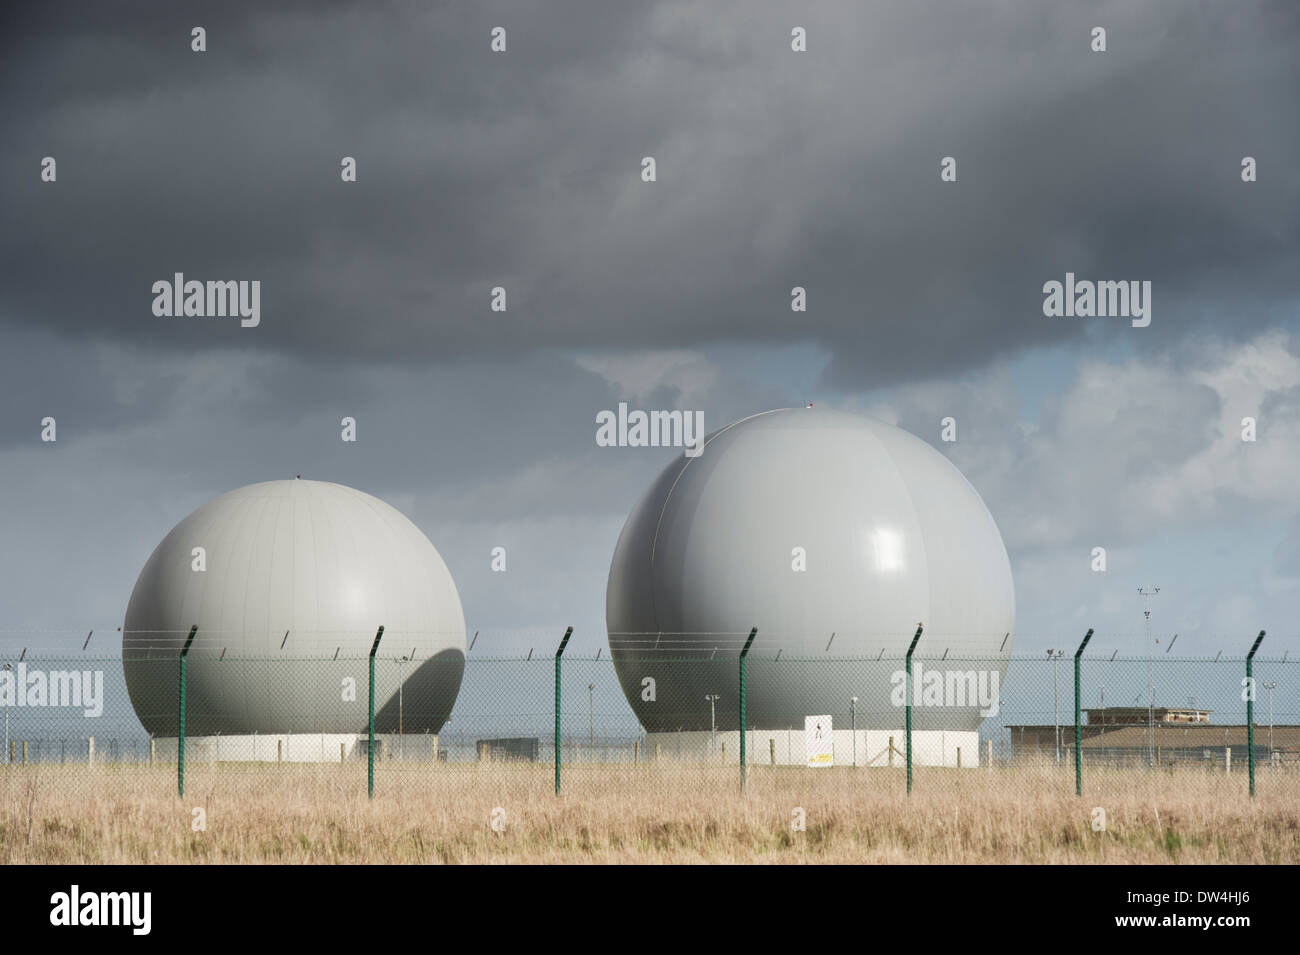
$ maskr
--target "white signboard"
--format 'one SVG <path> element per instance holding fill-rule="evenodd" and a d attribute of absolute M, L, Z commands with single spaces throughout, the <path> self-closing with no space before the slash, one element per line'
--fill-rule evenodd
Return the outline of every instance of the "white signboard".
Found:
<path fill-rule="evenodd" d="M 822 716 L 806 716 L 805 721 L 805 743 L 808 767 L 829 767 L 833 765 L 832 720 L 830 715 Z"/>

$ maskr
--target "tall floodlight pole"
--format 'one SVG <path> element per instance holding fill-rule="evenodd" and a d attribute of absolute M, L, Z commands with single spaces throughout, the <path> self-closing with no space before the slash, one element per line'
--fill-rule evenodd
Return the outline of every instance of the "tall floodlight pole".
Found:
<path fill-rule="evenodd" d="M 711 754 L 716 753 L 716 701 L 721 697 L 717 694 L 710 694 L 705 697 L 706 701 L 710 702 L 711 714 Z"/>
<path fill-rule="evenodd" d="M 1148 765 L 1154 765 L 1154 692 L 1152 680 L 1152 655 L 1153 651 L 1150 618 L 1152 597 L 1160 593 L 1160 588 L 1147 585 L 1137 591 L 1145 599 L 1145 607 L 1144 611 L 1147 647 L 1146 673 L 1147 679 L 1148 713 Z"/>

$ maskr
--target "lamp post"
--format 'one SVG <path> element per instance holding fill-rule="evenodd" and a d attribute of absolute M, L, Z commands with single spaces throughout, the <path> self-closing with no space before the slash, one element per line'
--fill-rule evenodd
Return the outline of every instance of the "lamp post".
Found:
<path fill-rule="evenodd" d="M 1150 619 L 1152 597 L 1160 593 L 1160 587 L 1152 587 L 1148 584 L 1141 588 L 1138 592 L 1145 602 L 1144 616 L 1146 624 L 1147 655 L 1146 668 L 1148 707 L 1148 765 L 1155 766 L 1155 752 L 1154 689 L 1152 679 L 1152 639 Z"/>
<path fill-rule="evenodd" d="M 850 711 L 851 715 L 851 732 L 853 744 L 853 766 L 856 767 L 856 703 L 859 698 L 855 696 L 850 699 L 851 707 Z"/>
<path fill-rule="evenodd" d="M 5 735 L 4 750 L 6 763 L 10 762 L 9 725 L 9 706 L 6 701 L 5 710 Z M 3 666 L 3 671 L 11 671 L 12 667 L 10 663 L 6 662 Z"/>
<path fill-rule="evenodd" d="M 706 695 L 705 699 L 710 703 L 711 715 L 711 754 L 716 753 L 716 701 L 721 698 L 717 693 Z"/>
<path fill-rule="evenodd" d="M 594 683 L 589 683 L 589 748 L 594 756 Z"/>
<path fill-rule="evenodd" d="M 399 671 L 399 761 L 404 761 L 404 664 L 409 661 L 410 657 L 403 656 L 398 659 Z"/>
<path fill-rule="evenodd" d="M 1055 760 L 1059 766 L 1061 760 L 1061 745 L 1059 719 L 1059 695 L 1058 664 L 1064 650 L 1054 650 L 1048 649 L 1047 654 L 1053 665 L 1054 687 L 1054 730 Z"/>
<path fill-rule="evenodd" d="M 997 703 L 998 707 L 999 723 L 999 737 L 998 741 L 999 755 L 1000 759 L 1006 759 L 1006 751 L 1004 748 L 1004 739 L 1006 731 L 1005 725 L 1004 706 L 1004 700 L 999 696 Z"/>
<path fill-rule="evenodd" d="M 1269 740 L 1270 762 L 1273 763 L 1275 759 L 1274 753 L 1273 736 L 1273 708 L 1272 706 L 1273 692 L 1277 685 L 1275 681 L 1271 682 L 1263 683 L 1262 686 L 1269 691 Z"/>

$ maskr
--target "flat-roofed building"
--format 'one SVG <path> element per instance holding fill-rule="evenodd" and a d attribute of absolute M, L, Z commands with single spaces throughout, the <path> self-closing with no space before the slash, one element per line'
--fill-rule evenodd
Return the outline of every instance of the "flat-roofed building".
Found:
<path fill-rule="evenodd" d="M 1085 761 L 1113 763 L 1119 765 L 1146 763 L 1153 755 L 1157 763 L 1204 762 L 1225 766 L 1247 760 L 1249 744 L 1247 725 L 1209 723 L 1209 710 L 1154 708 L 1155 722 L 1150 724 L 1147 707 L 1086 709 L 1087 721 L 1081 728 L 1081 745 Z M 1073 761 L 1074 725 L 1064 722 L 1059 725 L 1007 725 L 1013 758 L 1044 757 L 1054 759 L 1058 745 L 1062 761 Z M 1300 725 L 1270 725 L 1255 723 L 1254 742 L 1256 761 L 1300 762 Z"/>

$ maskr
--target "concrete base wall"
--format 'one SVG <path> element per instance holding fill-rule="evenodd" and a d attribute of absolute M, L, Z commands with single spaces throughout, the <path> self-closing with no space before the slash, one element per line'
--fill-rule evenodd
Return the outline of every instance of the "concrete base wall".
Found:
<path fill-rule="evenodd" d="M 223 762 L 340 762 L 353 759 L 366 759 L 368 736 L 356 734 L 261 734 L 247 735 L 186 737 L 186 763 Z M 376 734 L 376 760 L 399 759 L 433 760 L 437 758 L 438 736 L 430 734 L 412 734 L 399 737 L 395 734 Z M 178 741 L 174 737 L 153 739 L 154 759 L 174 762 L 177 757 Z"/>
<path fill-rule="evenodd" d="M 832 734 L 834 765 L 854 766 L 856 737 L 856 765 L 864 767 L 906 766 L 906 735 L 904 730 L 836 730 Z M 648 733 L 646 739 L 646 759 L 666 759 L 715 760 L 739 765 L 739 732 L 717 732 L 716 741 L 709 731 L 684 732 Z M 944 766 L 974 768 L 980 765 L 978 732 L 974 731 L 913 731 L 913 765 L 918 766 Z M 754 766 L 770 764 L 775 756 L 775 765 L 807 765 L 804 729 L 791 730 L 750 730 L 746 732 L 747 762 Z M 891 765 L 890 748 L 891 737 L 894 749 Z"/>

